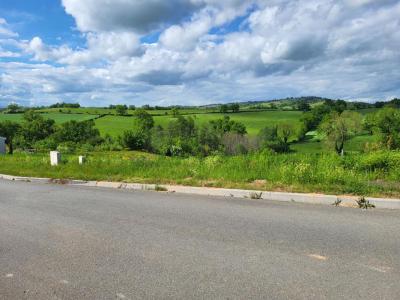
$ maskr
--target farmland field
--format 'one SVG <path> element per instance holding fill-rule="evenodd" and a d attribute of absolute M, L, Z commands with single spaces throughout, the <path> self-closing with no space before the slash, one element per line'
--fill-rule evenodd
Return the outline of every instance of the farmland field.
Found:
<path fill-rule="evenodd" d="M 195 109 L 189 110 L 180 110 L 180 114 L 185 117 L 190 116 L 194 119 L 197 125 L 201 125 L 210 121 L 222 118 L 227 115 L 233 120 L 243 123 L 246 127 L 249 135 L 254 136 L 264 127 L 282 124 L 292 124 L 296 127 L 300 125 L 300 120 L 303 112 L 295 111 L 285 111 L 281 110 L 271 111 L 260 111 L 233 113 L 224 114 L 220 113 L 200 113 L 194 114 L 194 112 L 206 111 L 204 109 Z M 108 134 L 113 137 L 117 137 L 127 130 L 133 128 L 134 120 L 134 116 L 127 116 L 105 115 L 112 112 L 113 110 L 102 108 L 76 108 L 72 109 L 62 109 L 74 111 L 76 113 L 62 113 L 57 109 L 52 109 L 42 110 L 47 112 L 42 112 L 42 116 L 46 118 L 54 119 L 58 125 L 71 120 L 82 121 L 91 119 L 95 119 L 95 123 L 102 136 Z M 303 153 L 319 153 L 323 152 L 325 148 L 324 137 L 319 135 L 315 132 L 309 132 L 307 141 L 292 144 L 292 151 Z M 366 143 L 377 141 L 375 136 L 362 135 L 354 138 L 349 141 L 346 146 L 346 151 L 361 151 Z M 165 127 L 175 119 L 168 110 L 169 115 L 162 115 L 167 111 L 163 110 L 152 110 L 154 116 L 155 124 Z M 22 122 L 22 114 L 0 114 L 0 121 L 8 120 L 18 122 Z M 375 109 L 370 109 L 358 111 L 364 115 L 375 111 Z M 101 114 L 103 117 L 98 118 Z"/>
<path fill-rule="evenodd" d="M 47 108 L 38 110 L 38 112 L 43 113 L 55 113 L 72 114 L 107 115 L 117 115 L 116 110 L 114 109 L 94 107 L 83 107 L 79 108 Z M 178 109 L 181 114 L 211 113 L 216 111 L 216 108 L 188 108 L 186 109 Z M 155 116 L 169 115 L 173 114 L 171 109 L 161 109 L 159 110 L 147 110 L 148 113 Z M 135 112 L 135 110 L 127 110 L 127 115 L 133 115 Z"/>
<path fill-rule="evenodd" d="M 299 120 L 302 113 L 297 111 L 262 111 L 258 112 L 247 112 L 231 114 L 227 115 L 233 120 L 241 122 L 246 126 L 247 130 L 250 135 L 256 135 L 262 127 L 287 123 L 295 124 L 296 126 L 300 124 Z M 123 131 L 133 127 L 133 117 L 113 116 L 106 116 L 96 120 L 96 125 L 97 127 L 103 135 L 108 134 L 112 136 L 119 136 Z M 195 119 L 196 124 L 200 125 L 209 121 L 218 119 L 223 117 L 225 114 L 215 113 L 211 113 L 209 114 L 195 114 L 190 116 Z M 171 116 L 155 116 L 154 118 L 156 125 L 166 126 L 171 121 L 175 118 Z"/>
<path fill-rule="evenodd" d="M 45 118 L 52 119 L 58 124 L 61 124 L 71 120 L 82 121 L 93 119 L 97 117 L 97 115 L 92 115 L 72 114 L 50 113 L 45 113 L 41 115 Z M 23 118 L 23 114 L 0 114 L 0 122 L 3 121 L 9 120 L 10 121 L 18 122 L 22 122 Z"/>

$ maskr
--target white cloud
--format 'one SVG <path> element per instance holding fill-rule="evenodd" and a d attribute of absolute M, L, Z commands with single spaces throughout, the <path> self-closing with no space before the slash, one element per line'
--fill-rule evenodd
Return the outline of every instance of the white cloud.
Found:
<path fill-rule="evenodd" d="M 10 29 L 8 24 L 6 20 L 2 18 L 0 18 L 0 38 L 8 37 L 6 38 L 14 37 L 18 37 L 18 34 Z"/>
<path fill-rule="evenodd" d="M 50 102 L 57 98 L 78 100 L 84 103 L 104 104 L 115 101 L 160 104 L 197 103 L 238 100 L 272 98 L 313 94 L 336 98 L 385 99 L 400 92 L 400 52 L 398 48 L 400 41 L 400 2 L 391 0 L 378 1 L 356 0 L 301 0 L 297 1 L 277 0 L 177 0 L 166 1 L 156 0 L 141 1 L 114 0 L 63 0 L 66 11 L 74 17 L 78 28 L 87 42 L 78 49 L 65 44 L 60 46 L 48 45 L 38 36 L 28 42 L 8 37 L 8 41 L 31 55 L 32 63 L 16 64 L 4 63 L 0 66 L 1 76 L 0 96 L 9 98 L 44 99 Z M 151 44 L 141 43 L 140 39 L 155 30 L 159 31 L 160 39 Z M 18 54 L 5 46 L 5 39 L 0 40 L 0 54 L 12 56 Z M 0 28 L 6 24 L 5 20 L 0 23 Z M 236 22 L 232 28 L 230 22 Z"/>

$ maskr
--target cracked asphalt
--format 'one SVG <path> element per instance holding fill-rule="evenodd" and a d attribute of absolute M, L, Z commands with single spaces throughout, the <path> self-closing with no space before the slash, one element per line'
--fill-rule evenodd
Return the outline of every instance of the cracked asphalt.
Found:
<path fill-rule="evenodd" d="M 400 212 L 376 209 L 365 211 L 356 209 L 255 200 L 219 198 L 149 192 L 130 191 L 4 181 L 0 181 L 0 299 L 258 299 L 400 299 Z"/>

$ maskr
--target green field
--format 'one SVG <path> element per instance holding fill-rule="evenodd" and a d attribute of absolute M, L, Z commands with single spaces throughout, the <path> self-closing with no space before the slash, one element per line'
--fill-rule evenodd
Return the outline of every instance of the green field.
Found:
<path fill-rule="evenodd" d="M 99 116 L 95 115 L 91 115 L 73 114 L 49 113 L 44 113 L 41 115 L 46 118 L 55 120 L 56 124 L 61 124 L 71 120 L 82 121 L 93 119 Z M 23 114 L 0 114 L 0 122 L 3 121 L 8 120 L 16 122 L 22 122 L 23 118 Z"/>
<path fill-rule="evenodd" d="M 183 109 L 180 113 L 184 116 L 191 116 L 195 121 L 197 125 L 221 118 L 226 114 L 233 120 L 243 123 L 246 127 L 249 135 L 254 136 L 264 127 L 282 124 L 292 124 L 296 127 L 300 125 L 300 119 L 303 112 L 295 111 L 263 111 L 245 112 L 224 114 L 218 113 L 200 113 L 194 114 L 194 112 L 199 112 L 201 109 L 194 109 L 186 111 L 187 115 L 183 114 Z M 46 118 L 54 119 L 58 125 L 71 120 L 82 121 L 96 118 L 95 123 L 102 136 L 108 134 L 113 137 L 117 137 L 127 130 L 133 128 L 134 120 L 134 116 L 124 116 L 108 115 L 98 118 L 98 113 L 102 115 L 113 111 L 102 108 L 78 108 L 76 109 L 62 109 L 74 111 L 76 113 L 61 113 L 56 109 L 48 109 L 43 111 L 49 111 L 41 114 Z M 304 142 L 293 144 L 291 148 L 296 152 L 307 153 L 319 153 L 325 150 L 325 144 L 323 138 L 314 133 L 309 133 L 309 139 Z M 347 143 L 346 148 L 347 151 L 362 151 L 366 142 L 375 142 L 377 138 L 366 135 L 362 135 L 354 138 Z M 148 111 L 153 112 L 156 125 L 166 126 L 176 118 L 170 115 L 163 115 L 164 111 Z M 0 121 L 9 120 L 18 122 L 22 122 L 22 114 L 0 114 Z M 375 109 L 359 110 L 363 115 L 374 112 Z"/>
<path fill-rule="evenodd" d="M 247 112 L 231 114 L 227 114 L 232 118 L 230 119 L 241 122 L 246 126 L 247 130 L 250 135 L 256 135 L 263 127 L 287 123 L 299 125 L 300 123 L 301 112 L 295 111 L 261 111 L 259 112 Z M 133 127 L 133 117 L 111 116 L 106 116 L 96 120 L 96 125 L 97 127 L 103 135 L 108 134 L 115 137 L 119 135 L 124 131 Z M 222 118 L 225 114 L 215 113 L 208 114 L 193 114 L 192 117 L 198 125 L 217 119 Z M 156 125 L 166 126 L 170 122 L 174 120 L 174 117 L 170 116 L 155 116 L 154 118 Z"/>

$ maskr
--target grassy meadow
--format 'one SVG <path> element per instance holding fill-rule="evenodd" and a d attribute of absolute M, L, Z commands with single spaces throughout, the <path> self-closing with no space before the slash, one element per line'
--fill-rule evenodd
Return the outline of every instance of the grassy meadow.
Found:
<path fill-rule="evenodd" d="M 192 157 L 188 158 L 167 157 L 137 152 L 122 152 L 111 152 L 89 153 L 86 165 L 80 166 L 76 155 L 63 155 L 64 163 L 54 168 L 50 166 L 48 154 L 31 154 L 17 153 L 13 155 L 0 156 L 0 173 L 24 176 L 36 176 L 40 177 L 97 180 L 189 185 L 215 187 L 240 188 L 264 190 L 303 192 L 316 192 L 375 196 L 400 197 L 400 152 L 377 152 L 366 154 L 350 154 L 342 158 L 332 153 L 304 153 L 274 154 L 266 151 L 261 153 L 238 156 L 212 156 L 205 158 Z"/>
<path fill-rule="evenodd" d="M 221 118 L 227 114 L 231 119 L 242 123 L 246 126 L 248 134 L 255 137 L 262 127 L 283 124 L 292 124 L 296 127 L 300 126 L 300 119 L 303 113 L 299 111 L 271 110 L 264 110 L 224 114 L 220 113 L 205 113 L 205 109 L 192 108 L 194 109 L 180 110 L 180 114 L 184 116 L 191 116 L 197 125 Z M 82 121 L 95 119 L 95 124 L 102 136 L 109 135 L 113 137 L 117 137 L 127 130 L 132 128 L 134 123 L 134 117 L 129 115 L 125 116 L 119 116 L 115 115 L 115 110 L 102 108 L 64 108 L 62 109 L 56 108 L 45 109 L 39 110 L 45 118 L 54 119 L 57 124 L 61 124 L 71 120 Z M 325 143 L 323 141 L 324 138 L 314 132 L 310 132 L 306 141 L 300 143 L 296 143 L 291 146 L 292 150 L 303 153 L 320 153 L 326 151 Z M 376 136 L 360 135 L 350 140 L 346 146 L 346 150 L 351 151 L 361 151 L 366 143 L 376 141 Z M 154 120 L 156 125 L 166 126 L 175 119 L 171 114 L 165 115 L 165 112 L 171 113 L 170 111 L 148 110 L 154 114 Z M 8 120 L 18 122 L 22 122 L 23 114 L 4 114 L 0 113 L 0 121 Z M 375 109 L 358 110 L 364 116 L 375 111 Z M 72 111 L 75 113 L 65 113 L 59 111 Z"/>
<path fill-rule="evenodd" d="M 79 121 L 83 121 L 93 119 L 99 116 L 95 115 L 91 115 L 73 114 L 51 113 L 44 113 L 41 115 L 46 118 L 55 120 L 56 124 L 61 124 L 72 120 Z M 22 122 L 23 118 L 23 114 L 0 114 L 0 122 L 3 121 L 9 120 L 10 121 L 18 122 Z"/>
<path fill-rule="evenodd" d="M 257 112 L 246 112 L 226 114 L 217 113 L 199 114 L 189 114 L 195 120 L 196 124 L 200 125 L 209 121 L 221 118 L 225 115 L 229 115 L 231 119 L 242 123 L 246 126 L 247 130 L 250 135 L 256 135 L 263 127 L 268 126 L 287 123 L 295 124 L 299 126 L 300 122 L 301 112 L 295 111 L 261 111 Z M 127 116 L 105 116 L 96 120 L 96 127 L 100 130 L 101 134 L 108 134 L 115 137 L 121 134 L 125 130 L 133 127 L 133 117 Z M 168 123 L 174 120 L 173 116 L 168 115 L 166 116 L 155 116 L 154 119 L 156 125 L 167 126 Z"/>

